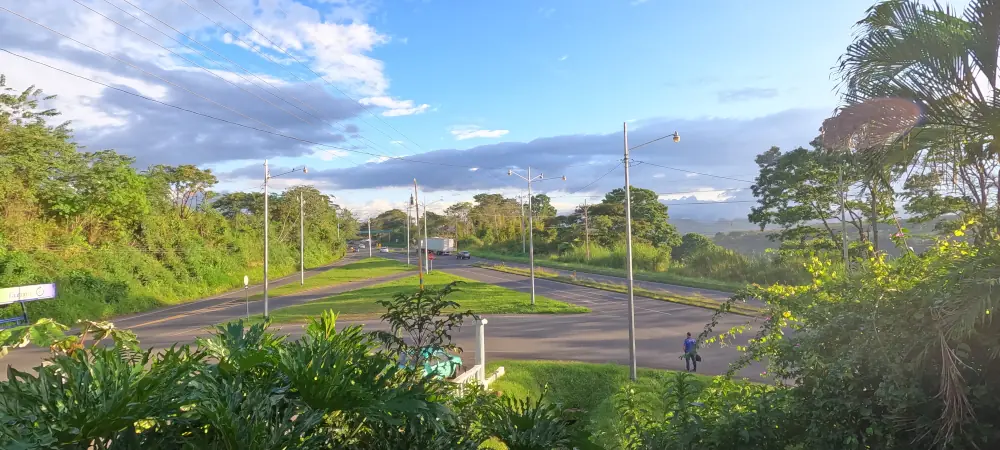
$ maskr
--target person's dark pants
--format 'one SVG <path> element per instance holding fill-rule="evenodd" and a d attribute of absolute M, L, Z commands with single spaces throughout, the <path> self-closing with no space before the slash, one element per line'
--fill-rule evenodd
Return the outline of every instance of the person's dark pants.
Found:
<path fill-rule="evenodd" d="M 694 353 L 686 353 L 684 357 L 685 360 L 686 370 L 691 371 L 693 366 L 693 371 L 697 372 L 697 361 L 696 357 Z"/>

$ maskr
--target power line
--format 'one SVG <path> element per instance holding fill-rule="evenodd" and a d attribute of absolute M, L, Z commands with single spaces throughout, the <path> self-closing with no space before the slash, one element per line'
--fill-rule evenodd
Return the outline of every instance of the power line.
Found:
<path fill-rule="evenodd" d="M 586 189 L 595 184 L 617 169 L 622 165 L 622 161 L 617 164 L 608 171 L 590 183 L 574 191 L 562 196 L 554 197 L 552 198 L 558 198 L 567 197 L 571 195 Z"/>
<path fill-rule="evenodd" d="M 210 47 L 182 32 L 154 15 L 128 0 L 121 0 L 129 5 L 178 34 L 190 41 L 224 59 L 231 65 L 240 69 L 275 91 L 280 91 L 275 86 L 243 66 Z M 105 2 L 149 27 L 194 51 L 209 60 L 219 63 L 220 61 L 205 54 L 162 31 L 108 0 L 102 0 Z M 237 73 L 236 75 L 265 92 L 319 121 L 323 121 L 335 129 L 335 124 L 312 113 L 303 109 L 297 105 L 290 102 L 286 99 L 268 90 Z M 289 96 L 303 105 L 317 112 L 317 110 L 293 95 L 289 94 Z M 354 160 L 356 164 L 361 164 L 358 160 Z"/>
<path fill-rule="evenodd" d="M 83 3 L 79 0 L 72 0 L 72 1 L 124 29 L 163 49 L 180 58 L 200 68 L 207 73 L 257 98 L 303 122 L 309 124 L 306 120 L 282 108 L 239 85 L 231 81 L 178 53 L 160 44 L 117 21 Z M 122 11 L 178 43 L 198 53 L 202 56 L 207 58 L 207 56 L 195 49 L 183 43 L 169 35 L 153 27 L 144 21 L 123 10 Z M 249 83 L 250 81 L 241 75 L 237 74 Z M 103 0 L 107 3 L 117 7 L 107 0 Z"/>
<path fill-rule="evenodd" d="M 231 15 L 236 18 L 270 43 L 271 45 L 318 77 L 343 95 L 347 98 L 356 103 L 373 117 L 380 121 L 405 139 L 408 140 L 422 150 L 426 151 L 420 145 L 387 122 L 378 116 L 374 114 L 364 105 L 351 97 L 338 87 L 329 81 L 310 67 L 299 60 L 243 19 L 217 0 L 212 0 Z M 386 137 L 391 138 L 388 134 L 383 133 Z"/>
<path fill-rule="evenodd" d="M 723 176 L 715 175 L 692 171 L 688 170 L 665 166 L 653 163 L 646 161 L 639 161 L 640 163 L 649 165 L 665 169 L 688 173 L 697 175 L 729 180 L 742 182 L 747 183 L 753 183 L 755 182 L 746 180 Z"/>
<path fill-rule="evenodd" d="M 424 164 L 463 168 L 472 168 L 469 166 L 465 166 L 419 160 L 406 157 L 393 156 L 393 157 L 360 150 L 338 147 L 288 135 L 279 132 L 271 131 L 240 123 L 192 110 L 158 100 L 98 81 L 86 77 L 30 58 L 1 47 L 0 50 L 17 57 L 80 79 L 87 81 L 136 97 L 189 113 L 232 125 L 300 142 L 329 148 L 372 156 L 388 158 L 392 160 L 400 160 Z"/>
<path fill-rule="evenodd" d="M 236 39 L 245 44 L 248 48 L 276 66 L 283 71 L 297 79 L 306 85 L 319 89 L 325 95 L 329 94 L 320 87 L 316 86 L 289 70 L 266 54 L 260 51 L 252 42 L 248 42 L 239 36 L 239 34 L 225 26 L 220 22 L 210 17 L 186 0 L 179 0 L 203 17 L 231 35 Z M 370 140 L 364 137 L 359 134 L 361 139 L 368 142 L 373 145 L 375 150 L 386 152 L 386 151 Z M 376 127 L 372 127 L 387 137 L 391 139 L 393 138 Z M 368 124 L 368 122 L 361 119 L 364 123 Z M 339 120 L 333 122 L 338 124 Z M 341 131 L 346 133 L 346 129 Z M 393 153 L 389 150 L 388 153 Z"/>
<path fill-rule="evenodd" d="M 229 107 L 188 89 L 171 81 L 152 73 L 129 62 L 88 45 L 67 35 L 6 8 L 0 5 L 0 9 L 45 29 L 49 31 L 98 53 L 130 66 L 146 74 L 154 77 L 203 99 L 243 117 L 261 124 L 269 128 L 277 130 L 276 128 L 264 122 L 246 115 Z"/>

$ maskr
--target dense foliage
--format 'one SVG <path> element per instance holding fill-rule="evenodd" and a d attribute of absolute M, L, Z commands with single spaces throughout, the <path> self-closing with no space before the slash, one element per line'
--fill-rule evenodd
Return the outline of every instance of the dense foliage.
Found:
<path fill-rule="evenodd" d="M 244 274 L 256 281 L 263 279 L 263 202 L 262 193 L 212 193 L 217 180 L 211 171 L 191 166 L 154 166 L 143 172 L 133 168 L 134 159 L 109 150 L 85 151 L 74 143 L 67 123 L 55 126 L 46 123 L 59 115 L 55 110 L 40 110 L 39 103 L 49 98 L 33 87 L 19 92 L 6 87 L 0 75 L 0 199 L 0 285 L 4 287 L 55 281 L 59 292 L 57 300 L 29 303 L 29 314 L 70 322 L 80 318 L 98 319 L 198 297 L 241 286 Z M 354 235 L 356 222 L 330 202 L 330 198 L 311 187 L 297 187 L 271 196 L 270 274 L 275 277 L 292 271 L 298 266 L 298 197 L 303 193 L 306 218 L 306 264 L 315 266 L 335 260 L 344 251 L 340 236 Z"/>
<path fill-rule="evenodd" d="M 302 338 L 293 340 L 270 333 L 266 323 L 247 326 L 241 321 L 219 326 L 212 337 L 198 340 L 197 347 L 179 346 L 157 354 L 141 350 L 133 334 L 104 323 L 86 323 L 79 335 L 63 335 L 66 328 L 46 319 L 30 327 L 0 331 L 0 340 L 7 346 L 24 346 L 30 342 L 52 348 L 54 353 L 44 365 L 26 373 L 9 368 L 8 381 L 0 382 L 0 443 L 5 448 L 93 449 L 440 449 L 475 449 L 487 441 L 514 450 L 571 448 L 579 435 L 560 407 L 539 399 L 530 402 L 492 396 L 470 386 L 464 396 L 457 395 L 455 385 L 398 362 L 397 355 L 415 342 L 397 341 L 405 347 L 389 349 L 380 345 L 380 337 L 356 325 L 337 329 L 336 315 L 327 312 L 309 323 Z M 423 323 L 433 319 L 434 308 L 413 308 L 414 303 L 444 304 L 453 287 L 440 291 L 423 291 L 389 301 L 388 318 L 408 318 L 416 321 L 400 329 L 401 334 L 420 335 Z M 100 343 L 107 337 L 114 342 L 109 348 Z M 450 346 L 446 336 L 439 344 Z M 453 317 L 445 320 L 458 327 Z"/>

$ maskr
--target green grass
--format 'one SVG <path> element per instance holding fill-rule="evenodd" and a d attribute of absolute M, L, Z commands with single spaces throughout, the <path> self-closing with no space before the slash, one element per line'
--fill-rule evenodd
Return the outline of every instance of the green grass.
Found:
<path fill-rule="evenodd" d="M 582 420 L 592 423 L 591 431 L 608 430 L 616 415 L 613 407 L 612 398 L 620 388 L 629 382 L 627 366 L 612 364 L 595 364 L 574 362 L 550 361 L 499 360 L 488 363 L 488 373 L 492 373 L 499 366 L 505 367 L 505 374 L 490 385 L 490 390 L 519 398 L 529 397 L 537 400 L 547 385 L 546 401 L 558 403 L 569 409 L 577 410 Z M 640 368 L 634 388 L 640 401 L 656 415 L 661 417 L 664 409 L 663 400 L 668 379 L 672 376 L 673 371 Z M 695 375 L 695 380 L 704 386 L 711 382 L 713 377 Z"/>
<path fill-rule="evenodd" d="M 704 308 L 716 311 L 721 303 L 715 300 L 698 295 L 683 295 L 673 294 L 661 291 L 646 289 L 639 287 L 634 287 L 633 291 L 635 295 L 652 299 Z M 623 285 L 584 279 L 576 279 L 536 268 L 535 273 L 536 277 L 548 279 L 569 284 L 584 286 L 619 293 L 627 293 L 627 287 Z M 528 276 L 530 271 L 524 268 L 490 264 L 480 264 L 479 267 L 502 272 Z M 761 313 L 762 309 L 737 304 L 733 304 L 729 311 L 733 313 L 748 316 L 755 316 Z"/>
<path fill-rule="evenodd" d="M 650 272 L 638 270 L 634 271 L 634 279 L 697 288 L 716 290 L 726 292 L 734 292 L 744 287 L 746 283 L 741 283 L 698 277 L 692 277 L 671 273 L 668 268 L 668 272 Z M 536 256 L 535 261 L 536 266 L 565 270 L 571 270 L 608 276 L 625 277 L 625 270 L 574 263 L 568 263 Z M 529 263 L 528 257 L 491 252 L 487 250 L 478 249 L 474 252 L 474 256 L 501 261 Z"/>
<path fill-rule="evenodd" d="M 399 261 L 377 257 L 362 259 L 357 262 L 334 268 L 305 279 L 305 284 L 301 285 L 294 282 L 269 290 L 269 297 L 278 297 L 342 284 L 355 281 L 364 280 L 415 270 L 415 266 L 409 266 Z M 257 294 L 250 297 L 251 300 L 263 299 L 263 294 Z"/>
<path fill-rule="evenodd" d="M 450 295 L 449 299 L 459 303 L 462 310 L 470 310 L 479 314 L 527 314 L 534 313 L 549 314 L 590 312 L 589 308 L 558 301 L 537 295 L 535 307 L 530 306 L 530 295 L 528 294 L 442 272 L 432 272 L 425 276 L 425 288 L 439 289 L 454 281 L 462 281 L 458 291 Z M 418 276 L 412 276 L 387 282 L 290 307 L 273 310 L 272 320 L 277 323 L 302 322 L 327 310 L 332 310 L 343 315 L 380 315 L 385 309 L 376 304 L 376 300 L 391 300 L 395 294 L 417 291 L 419 285 Z"/>

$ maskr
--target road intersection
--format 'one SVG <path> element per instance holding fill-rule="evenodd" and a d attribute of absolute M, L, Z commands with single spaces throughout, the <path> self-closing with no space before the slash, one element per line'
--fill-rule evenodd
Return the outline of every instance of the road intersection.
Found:
<path fill-rule="evenodd" d="M 537 314 L 515 315 L 487 315 L 486 341 L 487 359 L 543 359 L 626 364 L 628 360 L 626 308 L 626 296 L 622 294 L 536 278 L 536 293 L 553 299 L 588 307 L 592 313 L 560 315 Z M 164 348 L 176 343 L 192 343 L 196 337 L 209 335 L 212 325 L 247 316 L 242 289 L 199 301 L 115 319 L 116 327 L 134 330 L 144 347 Z M 685 368 L 680 356 L 683 338 L 687 332 L 699 334 L 712 315 L 710 310 L 640 297 L 635 297 L 638 366 L 676 370 Z M 471 261 L 439 256 L 433 269 L 527 293 L 530 288 L 529 279 L 523 276 L 474 267 L 475 258 Z M 390 276 L 333 286 L 270 299 L 271 310 L 305 302 L 407 276 L 414 273 L 398 273 Z M 734 347 L 709 346 L 700 351 L 703 359 L 698 372 L 710 374 L 721 374 L 738 355 Z M 26 348 L 12 351 L 3 362 L 23 371 L 35 365 L 46 355 L 43 349 Z M 471 360 L 474 347 L 474 326 L 465 326 L 455 336 L 456 343 L 465 349 L 465 358 Z M 368 329 L 381 329 L 385 326 L 376 318 L 341 320 L 339 325 L 362 324 Z M 719 331 L 747 322 L 745 317 L 725 317 L 719 324 Z M 294 337 L 301 334 L 301 324 L 280 324 L 273 327 Z M 309 270 L 310 275 L 359 259 L 358 254 L 352 254 L 340 263 Z M 259 301 L 250 301 L 251 315 L 263 313 L 263 304 Z M 760 368 L 750 367 L 740 374 L 757 380 Z M 297 281 L 297 276 L 271 281 L 274 287 Z M 378 255 L 406 260 L 404 255 L 383 254 Z M 253 286 L 249 294 L 260 292 L 260 286 Z M 745 337 L 736 343 L 745 344 Z"/>

